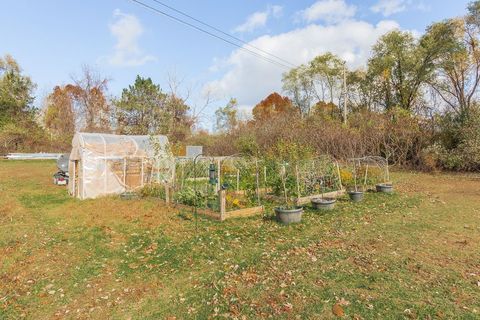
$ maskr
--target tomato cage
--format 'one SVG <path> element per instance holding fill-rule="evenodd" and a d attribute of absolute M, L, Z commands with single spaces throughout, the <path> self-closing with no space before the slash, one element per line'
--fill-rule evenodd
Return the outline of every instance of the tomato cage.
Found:
<path fill-rule="evenodd" d="M 193 159 L 189 158 L 177 158 L 176 162 L 175 177 L 173 185 L 171 187 L 173 202 L 180 204 L 213 210 L 218 210 L 218 194 L 219 187 L 217 175 L 217 168 L 218 160 L 213 157 L 202 157 L 200 156 Z"/>
<path fill-rule="evenodd" d="M 364 191 L 377 188 L 382 185 L 392 185 L 390 178 L 388 161 L 384 158 L 379 156 L 365 156 L 367 157 L 354 158 L 348 159 L 348 163 L 341 169 L 341 175 L 343 183 L 347 188 L 347 190 Z"/>
<path fill-rule="evenodd" d="M 340 173 L 340 169 L 338 163 L 332 158 L 326 155 L 315 158 L 295 161 L 269 161 L 267 167 L 267 185 L 266 189 L 268 193 L 266 197 L 271 200 L 277 202 L 282 202 L 288 205 L 303 205 L 310 202 L 312 199 L 325 197 L 334 198 L 344 193 Z"/>
<path fill-rule="evenodd" d="M 263 161 L 253 157 L 238 155 L 222 158 L 219 164 L 219 182 L 221 190 L 221 199 L 224 203 L 225 211 L 228 216 L 248 216 L 257 214 L 263 212 L 263 195 L 266 191 L 266 168 Z"/>

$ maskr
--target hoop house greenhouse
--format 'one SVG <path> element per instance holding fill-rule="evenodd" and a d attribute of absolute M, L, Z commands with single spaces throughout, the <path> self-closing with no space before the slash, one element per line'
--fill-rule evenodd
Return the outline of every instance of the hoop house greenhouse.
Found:
<path fill-rule="evenodd" d="M 169 183 L 174 179 L 175 161 L 168 145 L 168 138 L 164 136 L 133 136 L 91 133 L 76 133 L 73 139 L 69 167 L 70 182 L 69 187 L 70 194 L 80 199 L 95 198 L 101 196 L 132 191 L 142 187 L 148 183 Z"/>

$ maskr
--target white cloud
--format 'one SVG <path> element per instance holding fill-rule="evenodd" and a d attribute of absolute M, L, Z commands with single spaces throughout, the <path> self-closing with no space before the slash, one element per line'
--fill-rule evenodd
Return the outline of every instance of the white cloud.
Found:
<path fill-rule="evenodd" d="M 282 16 L 283 12 L 283 7 L 278 5 L 276 5 L 269 7 L 270 10 L 272 15 L 276 18 L 278 18 Z"/>
<path fill-rule="evenodd" d="M 349 5 L 343 0 L 322 0 L 316 2 L 311 6 L 306 9 L 299 12 L 300 17 L 304 20 L 308 22 L 321 21 L 328 23 L 336 23 L 349 18 L 355 16 L 356 11 L 356 7 L 353 5 Z"/>
<path fill-rule="evenodd" d="M 371 10 L 376 13 L 380 13 L 384 16 L 387 17 L 400 12 L 404 11 L 406 8 L 407 1 L 403 0 L 379 0 L 379 2 L 375 4 L 375 5 L 371 7 Z"/>
<path fill-rule="evenodd" d="M 417 3 L 416 7 L 415 7 L 418 11 L 425 12 L 430 12 L 432 8 L 431 5 L 427 4 L 422 1 L 418 2 L 420 3 Z"/>
<path fill-rule="evenodd" d="M 276 55 L 296 65 L 308 62 L 316 56 L 329 51 L 345 59 L 350 67 L 364 66 L 370 54 L 372 46 L 380 36 L 400 26 L 394 21 L 386 20 L 374 25 L 364 21 L 346 20 L 334 25 L 326 25 L 311 24 L 303 28 L 273 36 L 263 36 L 254 40 L 249 44 Z M 210 92 L 218 98 L 236 97 L 241 105 L 253 106 L 274 91 L 281 92 L 282 84 L 281 85 L 282 73 L 287 70 L 262 60 L 241 50 L 235 50 L 229 57 L 217 63 L 226 71 L 223 77 L 207 84 L 204 88 L 205 92 Z"/>
<path fill-rule="evenodd" d="M 273 6 L 270 6 L 264 11 L 254 13 L 250 15 L 244 23 L 236 27 L 233 31 L 237 33 L 252 32 L 257 29 L 266 26 L 268 20 L 270 16 L 277 18 L 281 16 L 283 11 L 283 7 L 277 5 Z"/>
<path fill-rule="evenodd" d="M 143 52 L 139 47 L 138 40 L 144 32 L 143 27 L 137 17 L 133 15 L 123 13 L 118 9 L 114 10 L 115 23 L 110 24 L 109 28 L 112 35 L 116 38 L 116 42 L 113 54 L 107 57 L 106 59 L 108 63 L 114 66 L 137 66 L 144 65 L 145 63 L 158 60 L 154 56 L 145 54 Z"/>

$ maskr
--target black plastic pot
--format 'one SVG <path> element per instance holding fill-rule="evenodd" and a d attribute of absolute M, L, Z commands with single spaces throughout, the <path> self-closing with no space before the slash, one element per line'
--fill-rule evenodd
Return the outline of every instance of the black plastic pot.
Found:
<path fill-rule="evenodd" d="M 124 200 L 128 200 L 137 199 L 139 198 L 139 195 L 137 193 L 133 192 L 124 192 L 120 194 L 120 198 Z"/>
<path fill-rule="evenodd" d="M 392 193 L 393 191 L 393 185 L 388 183 L 381 183 L 376 185 L 376 191 L 379 192 L 388 193 Z"/>
<path fill-rule="evenodd" d="M 364 194 L 362 191 L 349 191 L 348 194 L 350 198 L 353 202 L 359 202 L 363 200 Z"/>
<path fill-rule="evenodd" d="M 279 207 L 275 208 L 276 217 L 278 221 L 284 224 L 288 224 L 301 222 L 301 220 L 303 212 L 303 208 L 301 207 L 291 209 L 287 209 Z"/>
<path fill-rule="evenodd" d="M 313 207 L 318 210 L 330 210 L 334 209 L 335 203 L 336 203 L 336 199 L 332 198 L 315 198 L 311 200 L 311 202 Z"/>

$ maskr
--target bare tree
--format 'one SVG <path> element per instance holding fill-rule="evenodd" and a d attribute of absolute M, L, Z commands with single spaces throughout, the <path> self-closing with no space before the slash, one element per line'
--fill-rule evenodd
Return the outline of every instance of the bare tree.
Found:
<path fill-rule="evenodd" d="M 88 131 L 107 132 L 111 131 L 111 115 L 112 108 L 107 98 L 108 82 L 109 80 L 100 76 L 100 74 L 88 66 L 82 66 L 82 77 L 72 77 L 74 85 L 67 85 L 67 89 L 74 95 L 74 110 L 76 117 L 76 127 L 84 131 Z"/>

